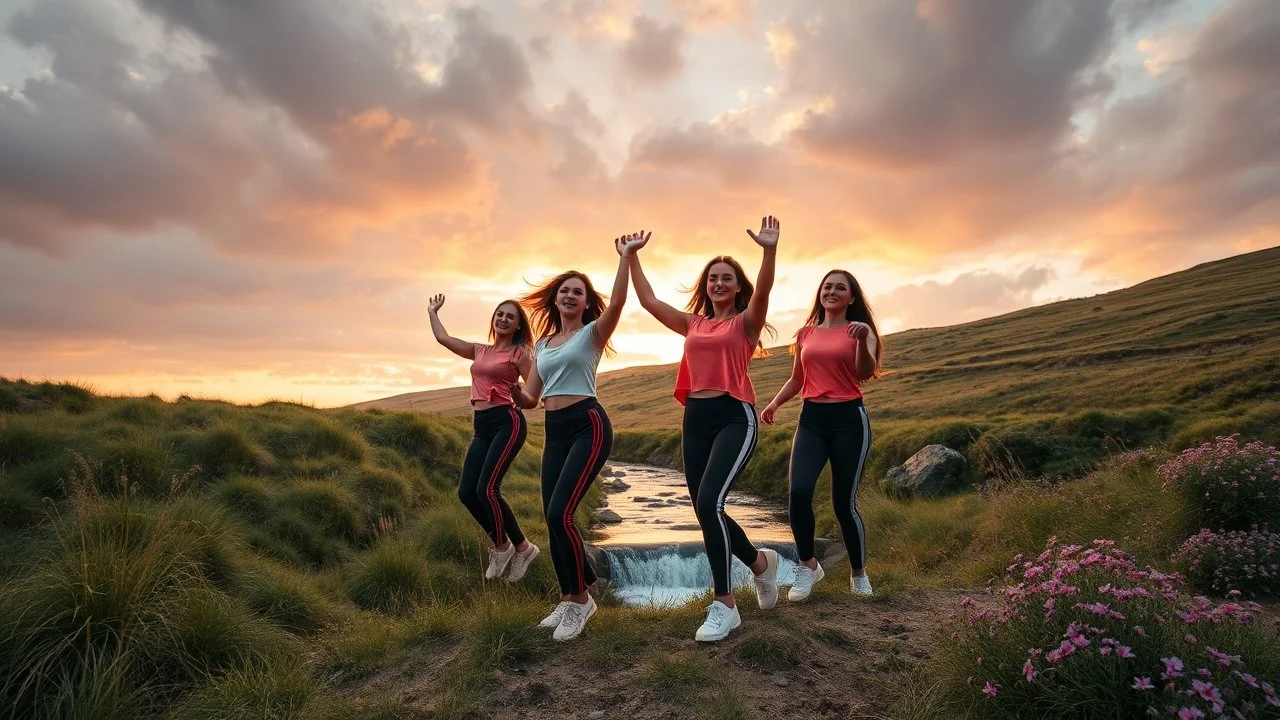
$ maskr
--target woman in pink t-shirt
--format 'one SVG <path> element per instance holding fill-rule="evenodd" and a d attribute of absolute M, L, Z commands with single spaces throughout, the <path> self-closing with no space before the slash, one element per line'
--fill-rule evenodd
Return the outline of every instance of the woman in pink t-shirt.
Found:
<path fill-rule="evenodd" d="M 490 562 L 485 572 L 485 579 L 496 579 L 510 566 L 509 583 L 520 580 L 541 550 L 524 536 L 510 507 L 501 494 L 501 483 L 527 438 L 527 421 L 511 396 L 510 386 L 520 378 L 527 378 L 532 364 L 531 331 L 527 316 L 518 302 L 509 299 L 498 305 L 491 318 L 488 344 L 471 343 L 449 336 L 437 315 L 446 300 L 444 295 L 438 294 L 431 298 L 428 308 L 435 340 L 458 356 L 471 360 L 472 385 L 470 399 L 473 410 L 473 435 L 464 458 L 458 490 L 460 500 L 485 531 L 493 545 Z"/>
<path fill-rule="evenodd" d="M 762 219 L 760 233 L 747 232 L 763 249 L 763 258 L 755 287 L 732 257 L 714 257 L 704 269 L 685 313 L 657 299 L 641 268 L 637 254 L 631 257 L 631 278 L 642 306 L 669 329 L 685 336 L 685 347 L 677 378 L 674 397 L 684 406 L 682 449 L 686 480 L 711 566 L 715 596 L 703 625 L 694 633 L 697 641 L 719 641 L 742 623 L 731 588 L 731 559 L 736 556 L 753 571 L 760 608 L 771 608 L 776 602 L 777 553 L 770 549 L 757 549 L 738 525 L 724 511 L 725 496 L 753 454 L 758 436 L 754 389 L 747 368 L 765 329 L 769 295 L 773 284 L 780 224 L 772 215 Z"/>
<path fill-rule="evenodd" d="M 832 270 L 824 277 L 805 325 L 796 334 L 792 375 L 760 415 L 763 422 L 773 424 L 776 410 L 799 392 L 804 401 L 791 451 L 789 514 L 800 563 L 787 599 L 797 602 L 805 600 L 825 572 L 814 556 L 815 521 L 812 506 L 814 491 L 819 474 L 829 460 L 832 473 L 832 502 L 848 553 L 851 571 L 850 586 L 854 594 L 870 595 L 873 591 L 865 569 L 865 531 L 857 506 L 857 493 L 871 441 L 869 420 L 862 399 L 861 382 L 878 375 L 883 351 L 873 316 L 857 280 L 846 270 Z"/>

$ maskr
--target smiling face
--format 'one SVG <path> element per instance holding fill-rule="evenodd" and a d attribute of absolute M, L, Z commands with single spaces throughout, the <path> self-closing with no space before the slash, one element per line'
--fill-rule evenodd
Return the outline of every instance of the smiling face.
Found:
<path fill-rule="evenodd" d="M 506 302 L 496 307 L 491 320 L 493 333 L 496 337 L 508 340 L 516 334 L 522 327 L 519 310 L 514 303 Z"/>
<path fill-rule="evenodd" d="M 827 317 L 844 317 L 847 309 L 852 300 L 852 288 L 846 276 L 839 272 L 832 272 L 825 277 L 819 289 L 819 302 L 826 313 Z"/>
<path fill-rule="evenodd" d="M 713 305 L 720 306 L 733 303 L 741 288 L 737 274 L 734 268 L 726 262 L 716 262 L 709 267 L 705 286 L 705 290 Z"/>
<path fill-rule="evenodd" d="M 555 296 L 555 305 L 562 318 L 568 319 L 580 316 L 586 308 L 587 302 L 587 291 L 586 284 L 579 277 L 569 277 L 557 289 Z"/>

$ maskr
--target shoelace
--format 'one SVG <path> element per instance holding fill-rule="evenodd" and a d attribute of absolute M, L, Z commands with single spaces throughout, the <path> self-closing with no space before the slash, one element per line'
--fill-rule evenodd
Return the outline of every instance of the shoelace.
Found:
<path fill-rule="evenodd" d="M 727 611 L 723 609 L 723 606 L 718 606 L 714 604 L 708 607 L 709 614 L 707 622 L 718 628 L 722 626 L 727 617 Z"/>
<path fill-rule="evenodd" d="M 797 567 L 794 584 L 801 585 L 809 583 L 815 571 L 803 565 Z"/>
<path fill-rule="evenodd" d="M 566 608 L 564 620 L 571 624 L 577 624 L 583 613 L 581 606 L 575 604 L 571 604 Z"/>

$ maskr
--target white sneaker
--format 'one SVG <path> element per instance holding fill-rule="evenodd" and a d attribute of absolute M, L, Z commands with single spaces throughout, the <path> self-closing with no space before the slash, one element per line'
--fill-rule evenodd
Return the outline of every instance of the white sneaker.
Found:
<path fill-rule="evenodd" d="M 570 603 L 569 601 L 561 601 L 550 614 L 540 621 L 538 625 L 545 628 L 554 628 L 558 627 L 566 611 L 567 607 Z"/>
<path fill-rule="evenodd" d="M 796 578 L 788 594 L 788 600 L 792 602 L 800 602 L 806 600 L 810 595 L 814 585 L 826 576 L 820 563 L 817 563 L 815 568 L 811 569 L 803 564 L 797 565 Z"/>
<path fill-rule="evenodd" d="M 510 571 L 507 578 L 507 582 L 517 582 L 523 578 L 532 562 L 540 553 L 540 549 L 530 541 L 528 548 L 524 551 L 517 551 L 512 559 L 510 563 Z"/>
<path fill-rule="evenodd" d="M 485 580 L 492 580 L 497 578 L 502 575 L 508 563 L 512 558 L 515 553 L 515 549 L 514 544 L 508 541 L 508 545 L 505 551 L 492 550 L 490 562 L 485 572 Z"/>
<path fill-rule="evenodd" d="M 695 636 L 696 641 L 703 642 L 712 642 L 721 640 L 728 636 L 730 632 L 741 625 L 741 618 L 736 606 L 731 608 L 716 599 L 708 608 L 708 613 L 704 622 L 697 630 Z"/>
<path fill-rule="evenodd" d="M 760 609 L 770 609 L 776 604 L 778 597 L 778 591 L 776 579 L 778 564 L 777 552 L 771 549 L 760 550 L 766 561 L 766 568 L 763 573 L 754 576 L 754 582 Z"/>
<path fill-rule="evenodd" d="M 555 641 L 565 641 L 573 639 L 579 636 L 585 628 L 588 620 L 595 612 L 597 608 L 595 601 L 588 594 L 588 601 L 584 604 L 568 601 L 564 603 L 566 607 L 562 618 L 553 635 Z"/>
<path fill-rule="evenodd" d="M 856 595 L 862 595 L 869 596 L 873 594 L 872 587 L 866 572 L 861 575 L 851 577 L 851 592 Z"/>

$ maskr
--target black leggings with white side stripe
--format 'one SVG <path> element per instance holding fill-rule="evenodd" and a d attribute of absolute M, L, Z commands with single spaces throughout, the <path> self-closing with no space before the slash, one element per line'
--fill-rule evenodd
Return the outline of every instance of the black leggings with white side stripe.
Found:
<path fill-rule="evenodd" d="M 813 510 L 813 497 L 818 477 L 829 459 L 832 471 L 832 502 L 853 571 L 862 570 L 865 565 L 865 535 L 863 522 L 857 508 L 857 493 L 871 442 L 869 419 L 861 399 L 835 403 L 817 403 L 805 400 L 793 442 L 790 464 L 789 516 L 799 558 L 805 561 L 814 557 L 815 520 Z"/>
<path fill-rule="evenodd" d="M 753 454 L 758 436 L 755 408 L 750 404 L 724 395 L 711 398 L 689 398 L 686 402 L 683 423 L 683 456 L 686 480 L 701 530 L 713 577 L 716 596 L 729 594 L 731 587 L 731 564 L 733 555 L 749 566 L 757 559 L 757 549 L 749 540 L 740 526 L 724 513 L 725 497 Z"/>

